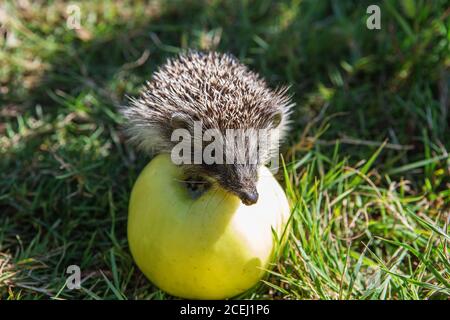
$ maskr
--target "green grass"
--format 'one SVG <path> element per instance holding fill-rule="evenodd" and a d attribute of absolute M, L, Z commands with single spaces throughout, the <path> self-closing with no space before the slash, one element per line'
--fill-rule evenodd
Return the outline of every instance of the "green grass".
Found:
<path fill-rule="evenodd" d="M 374 1 L 154 1 L 149 4 L 127 1 L 80 2 L 82 30 L 74 31 L 66 27 L 66 3 L 62 1 L 30 1 L 21 8 L 14 0 L 0 3 L 0 298 L 7 299 L 161 299 L 172 298 L 150 284 L 134 265 L 126 241 L 127 204 L 133 182 L 149 159 L 128 146 L 120 129 L 122 121 L 115 108 L 126 100 L 125 95 L 134 95 L 163 60 L 185 48 L 212 49 L 231 52 L 266 77 L 272 85 L 290 84 L 296 105 L 292 132 L 285 147 L 286 170 L 280 178 L 292 203 L 292 224 L 288 244 L 282 251 L 267 280 L 240 297 L 244 298 L 309 299 L 450 299 L 449 229 L 450 216 L 449 39 L 450 13 L 446 1 L 381 1 L 382 30 L 366 29 L 366 8 Z M 81 290 L 68 290 L 65 286 L 67 265 L 80 265 L 84 281 Z"/>

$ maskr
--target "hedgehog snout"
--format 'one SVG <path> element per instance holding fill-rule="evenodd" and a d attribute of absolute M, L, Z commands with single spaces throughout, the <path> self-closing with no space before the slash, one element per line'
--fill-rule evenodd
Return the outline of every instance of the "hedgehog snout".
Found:
<path fill-rule="evenodd" d="M 247 206 L 255 204 L 258 200 L 259 196 L 258 192 L 255 190 L 251 190 L 253 191 L 245 191 L 239 192 L 239 194 L 238 195 L 241 200 L 243 204 L 247 205 Z"/>
<path fill-rule="evenodd" d="M 258 201 L 259 195 L 256 187 L 257 179 L 258 179 L 257 174 L 256 167 L 243 165 L 244 166 L 239 165 L 237 166 L 232 166 L 230 171 L 234 171 L 235 175 L 232 174 L 226 182 L 228 183 L 229 189 L 241 199 L 242 203 L 248 206 L 254 204 Z"/>
<path fill-rule="evenodd" d="M 238 197 L 242 202 L 244 204 L 248 206 L 254 204 L 258 201 L 259 195 L 255 185 L 252 183 L 248 183 L 245 185 L 228 180 L 224 183 L 223 181 L 217 181 L 221 187 Z"/>

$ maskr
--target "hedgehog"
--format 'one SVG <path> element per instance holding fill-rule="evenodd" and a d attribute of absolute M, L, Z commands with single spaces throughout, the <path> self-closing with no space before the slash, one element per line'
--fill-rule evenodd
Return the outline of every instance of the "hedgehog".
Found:
<path fill-rule="evenodd" d="M 179 142 L 173 140 L 173 132 L 178 129 L 186 130 L 193 136 L 194 122 L 198 122 L 202 131 L 213 130 L 222 134 L 223 159 L 238 159 L 238 155 L 249 155 L 252 148 L 258 150 L 256 161 L 228 161 L 213 163 L 182 163 L 186 178 L 185 182 L 190 183 L 190 188 L 195 190 L 195 185 L 203 185 L 206 189 L 213 185 L 221 187 L 240 198 L 243 204 L 252 205 L 258 201 L 258 192 L 256 188 L 259 167 L 266 164 L 278 150 L 278 145 L 284 138 L 288 129 L 290 109 L 293 105 L 286 86 L 271 89 L 263 78 L 243 64 L 231 54 L 215 52 L 201 52 L 190 50 L 169 59 L 159 67 L 137 97 L 130 97 L 128 104 L 119 108 L 126 121 L 126 133 L 129 139 L 139 149 L 153 156 L 162 153 L 171 153 Z M 270 130 L 271 134 L 266 144 L 251 143 L 254 135 L 240 140 L 238 144 L 226 134 L 231 130 Z M 190 155 L 194 156 L 195 151 L 191 151 Z"/>

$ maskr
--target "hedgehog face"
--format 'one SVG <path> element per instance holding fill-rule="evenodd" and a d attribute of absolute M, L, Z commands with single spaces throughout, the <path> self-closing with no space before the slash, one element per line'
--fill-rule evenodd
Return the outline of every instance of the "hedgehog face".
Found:
<path fill-rule="evenodd" d="M 143 150 L 153 154 L 164 153 L 171 153 L 177 145 L 171 138 L 175 129 L 187 129 L 196 140 L 195 122 L 202 122 L 200 130 L 211 129 L 219 130 L 224 138 L 223 156 L 244 155 L 247 160 L 257 160 L 239 164 L 223 159 L 227 164 L 206 162 L 202 164 L 185 164 L 186 174 L 190 171 L 193 177 L 202 177 L 209 182 L 216 181 L 220 186 L 238 196 L 244 204 L 250 205 L 256 202 L 258 198 L 256 187 L 258 167 L 270 160 L 273 155 L 278 156 L 278 144 L 283 138 L 287 130 L 288 118 L 292 105 L 286 87 L 272 90 L 262 78 L 231 55 L 214 52 L 205 53 L 190 51 L 169 60 L 157 70 L 138 98 L 131 99 L 130 105 L 120 109 L 127 120 L 127 128 L 130 140 Z M 258 144 L 253 137 L 238 139 L 237 148 L 233 139 L 227 137 L 227 129 L 240 130 L 252 130 L 271 129 L 273 133 L 260 135 L 268 138 L 266 143 L 260 144 L 258 133 Z"/>
<path fill-rule="evenodd" d="M 256 188 L 256 184 L 258 179 L 258 165 L 242 164 L 213 164 L 211 165 L 201 165 L 203 173 L 209 177 L 212 178 L 223 188 L 239 197 L 245 205 L 251 205 L 256 203 L 258 199 L 258 193 Z"/>

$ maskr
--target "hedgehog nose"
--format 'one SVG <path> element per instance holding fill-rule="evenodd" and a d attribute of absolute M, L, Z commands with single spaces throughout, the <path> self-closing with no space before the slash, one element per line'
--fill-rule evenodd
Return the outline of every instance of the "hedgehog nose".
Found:
<path fill-rule="evenodd" d="M 240 197 L 243 203 L 248 206 L 251 205 L 255 204 L 257 201 L 259 196 L 257 191 L 252 191 L 250 192 L 242 192 L 240 195 Z"/>

